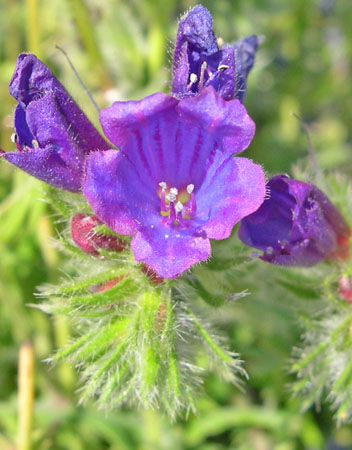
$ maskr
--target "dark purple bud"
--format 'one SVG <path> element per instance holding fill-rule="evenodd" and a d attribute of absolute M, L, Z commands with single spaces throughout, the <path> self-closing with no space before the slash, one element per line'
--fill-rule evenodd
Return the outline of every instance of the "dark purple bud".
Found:
<path fill-rule="evenodd" d="M 190 56 L 197 60 L 200 54 L 211 54 L 217 52 L 218 48 L 213 30 L 213 20 L 211 15 L 207 9 L 201 5 L 197 5 L 182 17 L 179 23 L 178 28 L 174 53 L 174 71 L 180 58 L 181 50 L 185 43 L 187 43 L 187 49 Z"/>
<path fill-rule="evenodd" d="M 259 45 L 259 40 L 257 36 L 253 35 L 245 39 L 237 41 L 233 46 L 235 50 L 235 98 L 238 98 L 242 103 L 246 90 L 246 83 L 248 75 L 254 64 L 255 60 L 255 55 L 258 49 Z"/>
<path fill-rule="evenodd" d="M 103 224 L 97 217 L 83 214 L 77 214 L 71 218 L 71 234 L 74 241 L 84 252 L 92 255 L 93 256 L 99 256 L 99 249 L 118 252 L 122 251 L 126 246 L 126 242 L 113 235 L 107 235 L 95 232 L 95 227 Z"/>
<path fill-rule="evenodd" d="M 62 189 L 74 192 L 80 191 L 85 158 L 91 151 L 102 150 L 108 150 L 110 147 L 100 135 L 47 66 L 31 54 L 21 54 L 18 58 L 13 76 L 9 85 L 10 93 L 19 103 L 15 110 L 14 123 L 16 132 L 15 139 L 18 152 L 3 153 L 2 157 L 23 170 L 47 183 Z"/>
<path fill-rule="evenodd" d="M 258 40 L 256 36 L 252 36 L 246 39 L 239 41 L 234 44 L 225 44 L 222 49 L 219 49 L 214 35 L 212 18 L 208 10 L 201 5 L 197 5 L 181 19 L 179 24 L 174 54 L 172 93 L 178 97 L 183 98 L 195 95 L 207 86 L 212 85 L 223 99 L 230 100 L 237 98 L 242 101 L 245 93 L 247 76 L 253 65 L 255 53 L 258 47 Z"/>
<path fill-rule="evenodd" d="M 264 201 L 257 211 L 242 220 L 239 230 L 239 237 L 243 243 L 263 251 L 262 259 L 273 264 L 291 266 L 311 266 L 325 259 L 347 259 L 349 251 L 349 245 L 350 229 L 341 215 L 325 194 L 312 184 L 291 179 L 285 175 L 279 175 L 274 177 L 268 182 L 269 198 Z"/>

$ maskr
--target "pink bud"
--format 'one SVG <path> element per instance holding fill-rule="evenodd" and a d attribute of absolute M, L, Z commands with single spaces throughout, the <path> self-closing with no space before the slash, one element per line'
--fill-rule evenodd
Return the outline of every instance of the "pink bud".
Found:
<path fill-rule="evenodd" d="M 141 268 L 141 270 L 150 280 L 153 284 L 157 285 L 161 284 L 164 280 L 164 278 L 160 277 L 154 270 L 147 265 L 145 264 L 143 264 Z"/>
<path fill-rule="evenodd" d="M 111 289 L 119 283 L 124 277 L 122 276 L 111 280 L 103 284 L 102 284 L 98 287 L 96 292 L 101 293 Z"/>
<path fill-rule="evenodd" d="M 348 277 L 342 276 L 339 280 L 339 288 L 338 292 L 340 297 L 345 300 L 346 300 L 347 303 L 352 303 L 352 285 L 350 280 Z"/>
<path fill-rule="evenodd" d="M 95 227 L 103 223 L 95 216 L 80 214 L 75 214 L 71 220 L 71 234 L 74 241 L 84 252 L 95 256 L 99 256 L 99 249 L 110 251 L 121 252 L 126 246 L 126 242 L 115 236 L 102 234 L 103 233 L 96 233 L 94 230 Z"/>

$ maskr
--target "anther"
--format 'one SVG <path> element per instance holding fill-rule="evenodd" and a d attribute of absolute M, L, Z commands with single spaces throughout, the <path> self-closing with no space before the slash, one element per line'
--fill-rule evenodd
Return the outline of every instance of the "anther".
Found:
<path fill-rule="evenodd" d="M 178 195 L 178 189 L 174 187 L 172 188 L 170 188 L 170 194 L 172 194 L 176 196 Z"/>
<path fill-rule="evenodd" d="M 11 142 L 16 143 L 18 139 L 18 137 L 16 133 L 13 133 L 10 138 Z"/>
<path fill-rule="evenodd" d="M 190 193 L 191 195 L 194 189 L 194 184 L 189 184 L 186 189 L 188 194 L 190 195 Z"/>
<path fill-rule="evenodd" d="M 169 215 L 170 224 L 173 224 L 176 220 L 176 211 L 174 202 L 170 202 L 170 217 Z"/>
<path fill-rule="evenodd" d="M 32 143 L 33 148 L 38 148 L 39 146 L 38 141 L 34 139 L 33 138 Z"/>
<path fill-rule="evenodd" d="M 217 70 L 219 71 L 223 71 L 228 69 L 229 67 L 228 65 L 222 64 L 220 65 L 219 65 Z"/>
<path fill-rule="evenodd" d="M 224 45 L 224 41 L 222 37 L 218 37 L 217 39 L 217 43 L 219 47 L 222 47 Z"/>
<path fill-rule="evenodd" d="M 198 80 L 198 78 L 196 74 L 195 73 L 191 73 L 190 76 L 190 83 L 193 84 L 197 82 Z"/>
<path fill-rule="evenodd" d="M 170 193 L 166 195 L 166 199 L 171 203 L 175 202 L 176 198 L 176 195 L 174 193 L 170 192 Z"/>
<path fill-rule="evenodd" d="M 194 193 L 192 193 L 191 196 L 191 216 L 194 216 L 196 212 L 196 202 Z"/>
<path fill-rule="evenodd" d="M 184 208 L 183 204 L 179 201 L 175 204 L 176 218 L 176 222 L 178 223 L 182 217 L 182 211 Z"/>
<path fill-rule="evenodd" d="M 159 185 L 162 189 L 162 190 L 166 190 L 167 188 L 167 184 L 164 182 L 160 182 Z"/>
<path fill-rule="evenodd" d="M 182 203 L 178 201 L 175 205 L 175 209 L 177 213 L 181 212 L 183 209 L 184 208 Z"/>

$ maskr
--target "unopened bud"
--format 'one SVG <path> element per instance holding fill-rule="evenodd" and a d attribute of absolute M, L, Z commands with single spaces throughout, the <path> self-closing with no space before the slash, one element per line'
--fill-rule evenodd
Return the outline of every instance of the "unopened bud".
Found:
<path fill-rule="evenodd" d="M 157 285 L 161 284 L 164 280 L 164 278 L 160 277 L 154 270 L 147 265 L 145 264 L 143 264 L 141 268 L 141 270 L 149 279 L 153 284 Z"/>
<path fill-rule="evenodd" d="M 96 233 L 93 228 L 103 223 L 95 216 L 81 214 L 77 214 L 71 218 L 71 234 L 74 241 L 84 252 L 92 255 L 93 256 L 99 256 L 99 249 L 116 252 L 120 252 L 125 248 L 126 244 L 124 241 L 113 235 L 107 235 L 100 233 Z"/>
<path fill-rule="evenodd" d="M 352 303 L 352 286 L 351 282 L 349 278 L 345 276 L 342 276 L 339 280 L 339 286 L 338 293 L 340 297 L 348 303 Z"/>

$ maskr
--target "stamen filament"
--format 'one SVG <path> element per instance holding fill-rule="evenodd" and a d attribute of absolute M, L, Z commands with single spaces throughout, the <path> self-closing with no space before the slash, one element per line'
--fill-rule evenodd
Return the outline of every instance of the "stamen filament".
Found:
<path fill-rule="evenodd" d="M 196 74 L 195 73 L 191 73 L 190 76 L 190 81 L 187 86 L 187 91 L 190 91 L 195 83 L 198 81 L 198 78 Z"/>
<path fill-rule="evenodd" d="M 163 188 L 161 192 L 160 207 L 162 212 L 164 212 L 168 211 L 168 210 L 165 200 L 165 191 Z"/>
<path fill-rule="evenodd" d="M 17 149 L 19 152 L 23 152 L 23 149 L 17 140 L 16 140 L 15 144 L 16 144 Z"/>
<path fill-rule="evenodd" d="M 191 196 L 191 208 L 190 212 L 191 216 L 194 216 L 196 212 L 196 202 L 194 193 L 192 191 Z"/>
<path fill-rule="evenodd" d="M 170 202 L 169 209 L 170 207 L 170 222 L 171 224 L 175 222 L 176 220 L 176 213 L 175 206 L 174 202 Z"/>
<path fill-rule="evenodd" d="M 203 88 L 204 84 L 204 78 L 205 72 L 207 68 L 207 64 L 206 61 L 204 61 L 201 66 L 199 82 L 199 91 Z"/>

